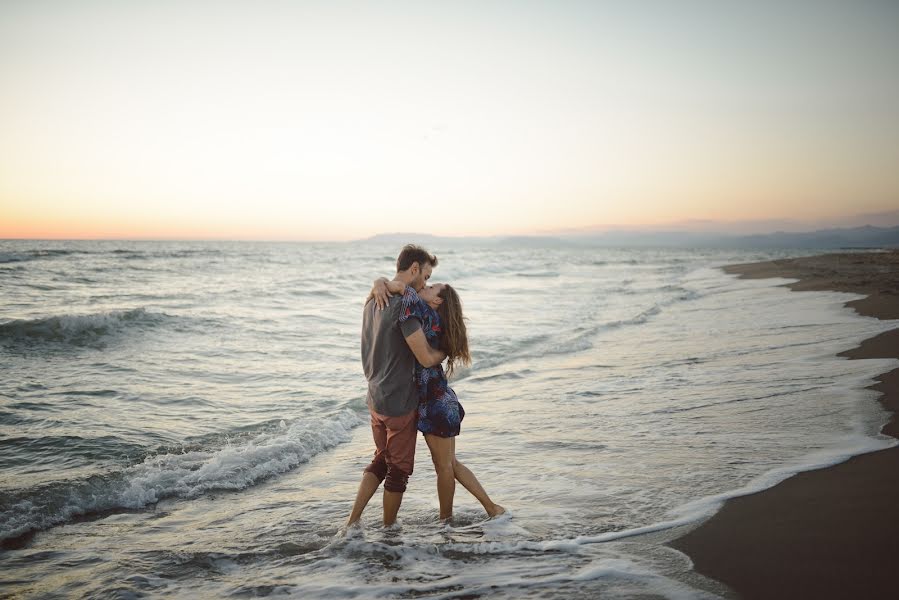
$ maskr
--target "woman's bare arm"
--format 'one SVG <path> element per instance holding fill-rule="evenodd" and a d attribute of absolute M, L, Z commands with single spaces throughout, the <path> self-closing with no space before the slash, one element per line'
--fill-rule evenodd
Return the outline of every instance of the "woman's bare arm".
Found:
<path fill-rule="evenodd" d="M 402 294 L 406 287 L 403 282 L 394 280 L 389 280 L 385 277 L 380 277 L 373 282 L 373 286 L 368 296 L 365 301 L 367 303 L 370 299 L 374 298 L 379 309 L 382 310 L 387 304 L 390 295 L 395 294 Z"/>

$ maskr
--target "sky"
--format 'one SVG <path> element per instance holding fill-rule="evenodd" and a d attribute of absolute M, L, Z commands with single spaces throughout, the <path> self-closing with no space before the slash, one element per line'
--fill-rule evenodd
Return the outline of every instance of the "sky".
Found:
<path fill-rule="evenodd" d="M 241 239 L 348 240 L 399 230 L 443 235 L 511 235 L 608 227 L 652 228 L 675 222 L 818 222 L 899 209 L 899 2 L 877 0 L 617 2 L 529 1 L 379 2 L 3 0 L 0 4 L 0 238 Z"/>

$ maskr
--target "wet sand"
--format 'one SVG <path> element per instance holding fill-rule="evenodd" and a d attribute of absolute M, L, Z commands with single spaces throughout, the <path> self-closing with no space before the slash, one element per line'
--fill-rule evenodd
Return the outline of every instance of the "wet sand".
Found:
<path fill-rule="evenodd" d="M 727 501 L 721 510 L 697 528 L 669 544 L 690 556 L 697 572 L 723 582 L 744 598 L 852 598 L 899 597 L 899 578 L 896 569 L 899 558 L 899 447 L 857 456 L 833 466 L 796 475 L 767 490 Z M 883 319 L 899 319 L 899 250 L 887 252 L 831 254 L 725 267 L 725 271 L 746 278 L 786 277 L 800 280 L 787 286 L 794 291 L 829 290 L 866 294 L 866 298 L 846 303 L 860 314 Z M 839 355 L 852 359 L 899 358 L 899 327 L 869 339 Z M 894 414 L 882 429 L 883 433 L 899 438 L 899 368 L 882 374 L 871 388 L 883 393 L 878 400 Z"/>

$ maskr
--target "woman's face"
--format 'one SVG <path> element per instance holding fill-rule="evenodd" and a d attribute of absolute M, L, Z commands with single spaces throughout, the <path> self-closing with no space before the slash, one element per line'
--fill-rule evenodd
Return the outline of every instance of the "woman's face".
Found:
<path fill-rule="evenodd" d="M 444 287 L 444 284 L 432 284 L 430 285 L 426 285 L 419 293 L 419 297 L 429 305 L 436 310 L 443 301 L 444 300 L 438 296 Z"/>

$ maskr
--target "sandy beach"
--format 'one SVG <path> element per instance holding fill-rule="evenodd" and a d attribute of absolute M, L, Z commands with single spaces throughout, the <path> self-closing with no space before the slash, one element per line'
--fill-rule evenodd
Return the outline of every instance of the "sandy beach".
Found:
<path fill-rule="evenodd" d="M 899 551 L 899 446 L 886 450 L 860 455 L 832 467 L 801 473 L 759 493 L 729 500 L 718 513 L 689 533 L 669 544 L 692 557 L 696 571 L 727 584 L 742 598 L 859 598 L 894 597 L 897 587 L 895 567 Z M 742 278 L 786 277 L 800 280 L 787 286 L 794 291 L 829 290 L 864 294 L 868 297 L 846 303 L 862 315 L 885 319 L 899 319 L 899 251 L 832 254 L 729 266 L 725 270 Z M 850 359 L 899 358 L 899 329 L 889 330 L 839 354 Z M 882 392 L 879 400 L 893 415 L 881 432 L 899 438 L 896 412 L 899 408 L 899 368 L 881 374 L 872 389 Z"/>

